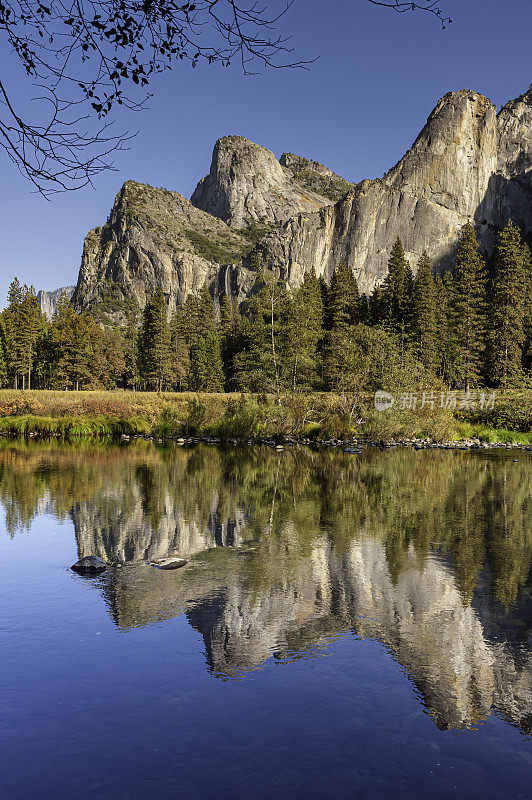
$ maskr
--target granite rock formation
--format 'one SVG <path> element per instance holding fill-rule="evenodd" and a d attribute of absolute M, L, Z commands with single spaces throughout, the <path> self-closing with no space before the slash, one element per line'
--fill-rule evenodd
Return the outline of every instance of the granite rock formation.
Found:
<path fill-rule="evenodd" d="M 37 295 L 41 311 L 49 321 L 51 321 L 55 312 L 58 303 L 63 294 L 66 294 L 70 300 L 76 287 L 72 286 L 68 286 L 66 287 L 61 287 L 55 290 L 51 291 L 40 290 Z"/>
<path fill-rule="evenodd" d="M 160 284 L 172 308 L 206 283 L 215 298 L 228 294 L 243 301 L 252 289 L 255 275 L 249 269 L 248 255 L 256 245 L 262 253 L 265 265 L 292 286 L 299 285 L 306 271 L 313 270 L 328 281 L 339 262 L 344 260 L 354 272 L 361 291 L 368 293 L 385 277 L 390 249 L 396 237 L 401 236 L 413 267 L 425 248 L 440 271 L 450 266 L 461 227 L 470 221 L 475 224 L 482 248 L 489 254 L 497 231 L 511 218 L 532 238 L 532 89 L 499 110 L 486 98 L 470 89 L 448 93 L 439 101 L 410 150 L 383 178 L 352 184 L 317 162 L 286 153 L 279 160 L 268 150 L 239 136 L 225 136 L 215 144 L 210 173 L 199 183 L 189 202 L 179 194 L 128 181 L 118 194 L 107 223 L 87 234 L 74 302 L 82 309 L 97 303 L 111 284 L 142 307 L 155 287 Z"/>
<path fill-rule="evenodd" d="M 116 198 L 109 218 L 103 227 L 90 231 L 85 240 L 81 267 L 73 302 L 81 309 L 90 307 L 102 300 L 111 287 L 118 287 L 124 298 L 133 298 L 141 309 L 157 286 L 161 287 L 173 307 L 183 302 L 190 293 L 197 292 L 204 283 L 212 284 L 221 278 L 221 274 L 227 272 L 223 265 L 240 262 L 253 246 L 248 237 L 231 229 L 222 221 L 196 208 L 178 193 L 129 181 L 122 187 Z M 243 281 L 243 272 L 238 278 Z"/>
<path fill-rule="evenodd" d="M 480 94 L 470 91 L 450 93 L 440 100 L 414 144 L 401 161 L 380 180 L 363 181 L 335 205 L 286 221 L 278 231 L 270 233 L 262 243 L 268 264 L 274 269 L 277 265 L 290 284 L 299 285 L 306 270 L 312 269 L 329 280 L 337 264 L 343 259 L 353 270 L 361 291 L 368 293 L 386 276 L 390 248 L 399 235 L 414 269 L 419 256 L 426 248 L 439 270 L 451 265 L 460 230 L 469 221 L 474 221 L 481 245 L 486 252 L 491 252 L 495 233 L 511 218 L 520 225 L 528 236 L 532 236 L 532 89 L 526 94 L 508 104 L 497 114 L 495 106 Z"/>
<path fill-rule="evenodd" d="M 312 212 L 331 204 L 349 189 L 351 185 L 322 165 L 285 153 L 278 162 L 272 152 L 239 136 L 227 136 L 219 140 L 215 145 L 209 174 L 201 180 L 191 198 L 193 205 L 223 220 L 232 227 L 241 228 L 256 224 L 270 225 L 280 223 L 302 212 Z"/>

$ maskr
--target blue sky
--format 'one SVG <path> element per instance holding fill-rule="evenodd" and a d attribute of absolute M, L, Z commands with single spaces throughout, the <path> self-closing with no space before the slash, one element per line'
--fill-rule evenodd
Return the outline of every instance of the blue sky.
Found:
<path fill-rule="evenodd" d="M 436 20 L 427 14 L 400 14 L 370 5 L 366 0 L 297 0 L 283 21 L 281 30 L 292 32 L 298 58 L 321 57 L 308 71 L 280 70 L 246 78 L 235 68 L 181 66 L 153 82 L 154 95 L 146 112 L 126 114 L 120 121 L 123 126 L 140 132 L 128 152 L 116 153 L 116 170 L 99 177 L 94 188 L 59 195 L 48 201 L 35 194 L 0 150 L 0 232 L 0 305 L 4 304 L 9 283 L 13 276 L 45 290 L 76 282 L 84 236 L 90 228 L 104 223 L 120 185 L 129 178 L 177 190 L 189 198 L 198 180 L 208 171 L 214 141 L 224 134 L 239 133 L 269 148 L 279 157 L 285 150 L 318 160 L 350 180 L 382 176 L 409 148 L 438 99 L 449 90 L 473 89 L 486 95 L 499 106 L 526 90 L 532 80 L 530 34 L 532 27 L 532 0 L 440 0 L 455 22 L 443 32 Z M 0 69 L 17 86 L 15 62 L 1 47 Z"/>

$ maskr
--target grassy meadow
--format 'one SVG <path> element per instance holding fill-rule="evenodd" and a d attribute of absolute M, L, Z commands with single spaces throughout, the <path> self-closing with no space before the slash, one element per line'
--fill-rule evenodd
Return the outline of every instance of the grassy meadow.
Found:
<path fill-rule="evenodd" d="M 79 437 L 97 438 L 142 435 L 161 439 L 205 435 L 227 438 L 251 439 L 292 437 L 321 439 L 360 437 L 383 438 L 428 438 L 436 442 L 466 438 L 489 442 L 532 443 L 532 392 L 515 392 L 497 396 L 493 408 L 460 408 L 460 393 L 456 393 L 457 408 L 440 408 L 439 393 L 433 407 L 401 408 L 398 401 L 388 411 L 376 411 L 372 395 L 362 394 L 346 397 L 329 393 L 295 394 L 285 396 L 214 393 L 161 393 L 118 391 L 26 391 L 0 390 L 0 436 L 57 436 L 69 439 Z"/>

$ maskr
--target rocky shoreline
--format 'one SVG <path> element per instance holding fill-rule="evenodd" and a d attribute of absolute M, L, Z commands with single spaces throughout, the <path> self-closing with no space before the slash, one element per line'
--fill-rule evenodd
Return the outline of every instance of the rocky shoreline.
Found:
<path fill-rule="evenodd" d="M 230 446 L 244 446 L 263 445 L 280 452 L 295 446 L 309 446 L 334 449 L 339 449 L 348 454 L 356 454 L 361 453 L 363 447 L 375 447 L 381 450 L 390 449 L 395 447 L 410 448 L 417 451 L 422 450 L 479 450 L 492 449 L 523 450 L 532 452 L 532 445 L 522 442 L 505 443 L 501 442 L 484 442 L 477 439 L 464 439 L 435 442 L 430 439 L 411 438 L 401 439 L 376 439 L 365 437 L 356 437 L 341 439 L 318 439 L 291 436 L 278 438 L 226 438 L 211 436 L 171 437 L 160 438 L 152 436 L 122 435 L 119 440 L 124 443 L 137 439 L 141 439 L 159 444 L 171 442 L 181 446 L 193 444 L 200 444 Z"/>

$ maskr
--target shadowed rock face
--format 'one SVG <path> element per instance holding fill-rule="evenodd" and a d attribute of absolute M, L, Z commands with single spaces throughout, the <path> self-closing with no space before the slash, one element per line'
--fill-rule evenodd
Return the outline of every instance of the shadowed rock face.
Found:
<path fill-rule="evenodd" d="M 406 253 L 414 268 L 423 250 L 427 250 L 440 270 L 451 265 L 457 240 L 463 226 L 470 221 L 475 222 L 481 246 L 488 252 L 492 250 L 495 232 L 506 224 L 510 216 L 530 236 L 532 232 L 532 91 L 508 104 L 498 114 L 490 101 L 475 92 L 463 91 L 449 94 L 440 100 L 414 144 L 401 161 L 381 180 L 363 181 L 335 205 L 288 221 L 264 240 L 267 263 L 273 268 L 278 264 L 291 285 L 298 285 L 309 268 L 329 280 L 337 264 L 343 260 L 353 269 L 361 291 L 368 293 L 386 276 L 390 249 L 397 235 L 403 240 Z"/>
<path fill-rule="evenodd" d="M 411 149 L 382 179 L 365 180 L 355 186 L 318 163 L 287 153 L 278 161 L 270 151 L 239 136 L 225 136 L 215 144 L 210 172 L 197 186 L 190 203 L 176 193 L 128 182 L 118 195 L 108 222 L 87 235 L 74 302 L 82 309 L 101 299 L 105 286 L 114 283 L 142 307 L 156 286 L 161 285 L 172 308 L 206 283 L 215 297 L 229 294 L 243 300 L 251 290 L 255 276 L 246 269 L 246 256 L 259 238 L 266 265 L 295 287 L 300 284 L 306 271 L 313 270 L 328 281 L 340 260 L 352 267 L 361 291 L 368 293 L 385 278 L 390 249 L 400 235 L 413 268 L 425 248 L 440 270 L 451 265 L 459 233 L 466 222 L 474 221 L 483 250 L 490 253 L 496 232 L 511 218 L 532 237 L 532 90 L 504 106 L 498 114 L 494 104 L 476 92 L 464 90 L 447 94 L 438 103 Z"/>

